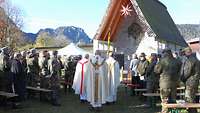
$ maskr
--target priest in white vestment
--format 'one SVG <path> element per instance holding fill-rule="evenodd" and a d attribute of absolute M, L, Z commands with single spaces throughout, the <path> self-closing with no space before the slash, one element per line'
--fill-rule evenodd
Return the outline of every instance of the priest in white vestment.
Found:
<path fill-rule="evenodd" d="M 89 60 L 89 56 L 87 53 L 84 58 L 83 58 L 77 63 L 76 70 L 73 82 L 73 86 L 71 87 L 75 90 L 75 94 L 79 94 L 80 95 L 80 99 L 82 103 L 83 102 L 87 100 L 87 91 L 86 93 L 87 83 L 88 77 L 89 77 L 91 73 L 91 69 L 90 65 L 91 67 Z"/>
<path fill-rule="evenodd" d="M 108 67 L 107 71 L 108 69 L 107 73 L 108 71 L 107 78 L 108 78 L 107 81 L 107 89 L 106 87 L 108 95 L 106 100 L 108 103 L 112 103 L 116 102 L 117 98 L 117 89 L 120 84 L 120 69 L 118 61 L 116 61 L 113 57 L 113 53 L 111 52 L 109 52 L 109 56 L 107 60 L 106 61 Z"/>
<path fill-rule="evenodd" d="M 91 106 L 96 110 L 100 110 L 98 109 L 102 107 L 103 106 L 101 105 L 106 103 L 107 94 L 106 85 L 107 75 L 106 77 L 107 72 L 107 68 L 106 66 L 105 59 L 100 56 L 100 53 L 98 49 L 95 54 L 95 56 L 90 59 L 92 74 L 91 73 L 87 83 L 89 87 L 87 87 L 87 98 L 88 102 L 90 102 Z"/>

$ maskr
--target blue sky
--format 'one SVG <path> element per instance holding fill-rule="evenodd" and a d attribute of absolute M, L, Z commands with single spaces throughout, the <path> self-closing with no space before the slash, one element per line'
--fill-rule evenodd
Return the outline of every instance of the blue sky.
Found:
<path fill-rule="evenodd" d="M 11 0 L 13 4 L 20 8 L 22 10 L 24 18 L 24 25 L 23 30 L 27 32 L 31 32 L 36 33 L 39 29 L 44 28 L 55 28 L 61 26 L 75 26 L 83 28 L 88 35 L 92 38 L 94 35 L 105 13 L 105 12 L 110 0 Z M 159 0 L 162 1 L 168 8 L 168 10 L 175 22 L 175 23 L 182 24 L 200 24 L 200 0 Z"/>

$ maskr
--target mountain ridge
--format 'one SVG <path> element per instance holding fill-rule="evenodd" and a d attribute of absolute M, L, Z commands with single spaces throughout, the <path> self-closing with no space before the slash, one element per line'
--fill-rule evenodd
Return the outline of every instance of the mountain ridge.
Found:
<path fill-rule="evenodd" d="M 37 39 L 38 36 L 43 33 L 46 33 L 53 38 L 57 38 L 62 37 L 66 38 L 69 42 L 77 43 L 80 42 L 85 43 L 87 44 L 92 42 L 92 40 L 84 31 L 84 29 L 78 27 L 72 26 L 62 26 L 55 28 L 56 29 L 50 28 L 41 29 L 36 33 L 27 33 L 23 32 L 24 34 L 25 39 L 29 42 L 34 43 Z M 181 34 L 184 38 L 187 41 L 194 38 L 200 37 L 200 24 L 177 24 L 177 28 L 178 28 Z"/>
<path fill-rule="evenodd" d="M 92 39 L 90 38 L 89 37 L 82 28 L 77 27 L 73 26 L 60 26 L 60 27 L 53 29 L 54 28 L 49 28 L 41 29 L 36 33 L 28 33 L 24 32 L 24 36 L 27 41 L 32 43 L 36 43 L 34 42 L 36 41 L 38 36 L 44 33 L 47 33 L 50 37 L 55 38 L 63 37 L 67 39 L 70 42 L 77 43 L 79 42 L 83 43 L 88 44 L 92 42 Z"/>

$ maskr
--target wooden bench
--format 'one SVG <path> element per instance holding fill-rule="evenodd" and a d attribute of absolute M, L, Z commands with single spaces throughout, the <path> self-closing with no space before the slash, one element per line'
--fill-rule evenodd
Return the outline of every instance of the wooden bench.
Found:
<path fill-rule="evenodd" d="M 147 89 L 134 89 L 134 91 L 136 95 L 140 95 L 140 97 L 143 93 L 147 92 Z"/>
<path fill-rule="evenodd" d="M 137 93 L 136 94 L 146 93 L 147 91 L 147 89 L 135 89 L 133 90 Z M 177 93 L 184 93 L 182 90 L 186 89 L 184 88 L 186 87 L 179 87 L 178 86 L 177 91 L 181 91 L 179 92 Z M 161 89 L 159 89 L 155 91 L 157 92 L 158 94 L 160 90 Z"/>
<path fill-rule="evenodd" d="M 160 93 L 143 93 L 143 96 L 150 97 L 156 97 L 160 96 Z M 184 96 L 186 94 L 184 93 L 177 93 L 177 96 Z M 196 96 L 200 96 L 200 93 L 196 93 Z"/>
<path fill-rule="evenodd" d="M 154 97 L 152 101 L 154 102 L 152 103 L 156 103 L 156 98 L 159 97 L 160 97 L 160 93 L 143 93 L 143 96 L 148 97 Z M 185 93 L 177 93 L 177 97 L 184 97 Z M 199 97 L 200 95 L 200 93 L 196 93 L 196 96 Z"/>
<path fill-rule="evenodd" d="M 8 99 L 9 98 L 17 97 L 18 95 L 14 93 L 10 93 L 2 91 L 0 91 L 0 96 L 4 97 Z"/>
<path fill-rule="evenodd" d="M 40 95 L 40 100 L 44 99 L 41 97 L 43 97 L 45 93 L 51 96 L 50 97 L 52 96 L 52 91 L 54 90 L 51 90 L 43 88 L 40 88 L 28 86 L 26 88 L 28 93 L 28 97 L 29 97 L 33 94 L 35 93 L 39 93 Z"/>
<path fill-rule="evenodd" d="M 51 92 L 52 92 L 52 90 L 41 88 L 39 88 L 28 86 L 27 85 L 26 89 L 40 92 L 48 92 L 46 93 Z"/>
<path fill-rule="evenodd" d="M 6 106 L 11 105 L 13 108 L 17 106 L 15 105 L 19 104 L 13 101 L 15 101 L 15 97 L 18 97 L 18 95 L 14 93 L 9 93 L 4 91 L 0 91 L 1 102 L 4 106 L 8 107 Z"/>
<path fill-rule="evenodd" d="M 183 109 L 196 108 L 198 108 L 196 109 L 200 108 L 200 103 L 182 103 L 168 104 L 164 103 L 166 104 L 162 104 L 162 106 L 168 109 L 168 112 L 173 113 L 181 113 L 182 108 Z"/>

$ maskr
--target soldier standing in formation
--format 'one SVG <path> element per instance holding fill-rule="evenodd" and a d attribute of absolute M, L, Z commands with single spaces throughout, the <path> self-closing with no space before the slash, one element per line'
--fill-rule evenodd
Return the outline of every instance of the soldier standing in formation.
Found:
<path fill-rule="evenodd" d="M 49 80 L 50 76 L 49 63 L 48 64 L 49 60 L 49 56 L 50 57 L 48 53 L 48 51 L 43 51 L 42 53 L 42 57 L 39 63 L 41 72 L 40 73 L 40 87 L 43 88 L 48 89 L 49 87 Z M 41 95 L 42 97 L 41 98 L 45 100 L 46 98 L 47 100 L 47 95 L 45 95 L 45 93 Z"/>
<path fill-rule="evenodd" d="M 2 47 L 2 51 L 0 55 L 0 78 L 1 80 L 0 83 L 1 81 L 0 85 L 1 83 L 0 87 L 1 89 L 0 90 L 5 91 L 11 92 L 12 90 L 12 82 L 11 82 L 13 78 L 12 77 L 10 73 L 11 61 L 10 63 L 9 54 L 9 49 L 8 47 L 4 47 L 3 49 Z"/>
<path fill-rule="evenodd" d="M 155 93 L 158 88 L 159 80 L 159 78 L 154 71 L 154 68 L 157 63 L 157 55 L 155 54 L 151 54 L 149 66 L 148 66 L 146 74 L 146 79 L 147 83 L 146 85 L 148 94 L 149 93 Z M 153 98 L 152 97 L 148 97 L 147 100 L 147 105 L 150 107 L 155 106 L 155 102 L 153 102 Z"/>
<path fill-rule="evenodd" d="M 198 92 L 198 88 L 200 76 L 200 63 L 196 57 L 195 54 L 192 54 L 192 50 L 189 48 L 185 48 L 187 49 L 184 49 L 185 56 L 182 61 L 183 61 L 181 72 L 181 79 L 185 84 L 186 87 L 185 92 L 185 101 L 191 103 L 195 103 L 196 93 Z M 188 112 L 191 113 L 197 113 L 197 109 L 189 109 Z"/>
<path fill-rule="evenodd" d="M 36 87 L 38 82 L 39 74 L 39 68 L 38 57 L 36 53 L 36 50 L 34 49 L 32 49 L 28 57 L 27 61 L 28 73 L 27 71 L 28 75 L 28 85 L 34 87 Z"/>
<path fill-rule="evenodd" d="M 52 98 L 52 104 L 55 106 L 60 106 L 59 94 L 60 86 L 60 80 L 59 71 L 61 67 L 60 66 L 57 55 L 58 52 L 57 51 L 53 51 L 53 54 L 51 59 L 50 60 L 49 65 L 50 69 L 49 67 L 50 71 L 50 87 L 52 91 L 53 89 Z"/>
<path fill-rule="evenodd" d="M 176 102 L 176 90 L 178 83 L 180 75 L 180 72 L 179 74 L 181 67 L 181 62 L 173 57 L 171 50 L 166 49 L 166 50 L 163 51 L 163 58 L 159 61 L 154 70 L 156 73 L 160 75 L 160 79 L 159 83 L 160 89 L 160 95 L 162 103 L 172 103 Z M 167 109 L 164 107 L 162 107 L 162 113 L 167 113 Z"/>
<path fill-rule="evenodd" d="M 74 69 L 75 71 L 76 66 L 74 62 L 73 61 L 72 57 L 70 55 L 70 58 L 69 56 L 65 62 L 64 68 L 65 72 L 65 80 L 67 84 L 66 88 L 67 86 L 68 88 L 69 93 L 72 89 L 72 84 L 75 72 Z"/>

